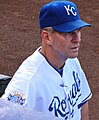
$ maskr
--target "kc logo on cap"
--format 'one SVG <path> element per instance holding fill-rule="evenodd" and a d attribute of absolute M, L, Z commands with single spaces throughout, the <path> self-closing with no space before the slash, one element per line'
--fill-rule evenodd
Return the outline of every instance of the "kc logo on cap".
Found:
<path fill-rule="evenodd" d="M 72 7 L 69 5 L 63 7 L 65 8 L 68 15 L 70 15 L 71 12 L 72 14 L 72 15 L 76 16 L 77 14 L 76 9 L 75 11 L 75 7 Z"/>

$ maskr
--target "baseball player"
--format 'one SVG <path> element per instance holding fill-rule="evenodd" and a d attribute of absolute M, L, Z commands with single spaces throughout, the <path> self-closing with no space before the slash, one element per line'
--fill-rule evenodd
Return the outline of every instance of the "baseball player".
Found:
<path fill-rule="evenodd" d="M 92 26 L 91 25 L 81 20 L 76 6 L 73 2 L 67 1 L 62 1 L 64 0 L 60 1 L 53 1 L 46 4 L 42 7 L 40 11 L 39 18 L 41 32 L 42 46 L 37 49 L 34 53 L 25 60 L 16 72 L 13 77 L 11 81 L 7 87 L 5 91 L 5 94 L 1 97 L 3 98 L 18 104 L 25 106 L 32 109 L 54 115 L 55 116 L 63 119 L 64 120 L 88 120 L 88 100 L 91 98 L 92 94 L 89 87 L 86 77 L 82 69 L 79 61 L 77 58 L 81 40 L 81 28 L 88 26 Z"/>

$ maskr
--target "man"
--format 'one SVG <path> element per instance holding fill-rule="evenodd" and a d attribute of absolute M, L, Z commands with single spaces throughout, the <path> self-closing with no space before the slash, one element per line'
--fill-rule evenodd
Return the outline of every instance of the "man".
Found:
<path fill-rule="evenodd" d="M 38 48 L 35 52 L 24 61 L 17 71 L 13 77 L 6 90 L 5 93 L 2 98 L 5 98 L 11 101 L 36 110 L 48 113 L 65 120 L 88 120 L 88 101 L 91 97 L 92 96 L 87 80 L 83 71 L 77 58 L 81 40 L 81 29 L 82 27 L 91 26 L 91 25 L 81 20 L 76 6 L 75 4 L 69 1 L 65 1 L 61 0 L 63 1 L 53 1 L 43 6 L 41 9 L 39 17 L 41 33 L 42 42 L 42 46 Z"/>

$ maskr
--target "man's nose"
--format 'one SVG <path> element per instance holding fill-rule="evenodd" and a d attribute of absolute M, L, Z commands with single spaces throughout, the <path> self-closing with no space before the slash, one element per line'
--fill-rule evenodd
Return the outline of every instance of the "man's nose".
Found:
<path fill-rule="evenodd" d="M 79 32 L 75 32 L 75 34 L 73 36 L 72 42 L 81 42 L 81 33 Z"/>

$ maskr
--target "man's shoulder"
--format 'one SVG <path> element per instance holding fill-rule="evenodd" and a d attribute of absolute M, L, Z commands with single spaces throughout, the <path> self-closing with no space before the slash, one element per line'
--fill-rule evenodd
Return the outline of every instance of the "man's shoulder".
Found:
<path fill-rule="evenodd" d="M 19 67 L 16 73 L 16 74 L 19 73 L 17 74 L 21 73 L 22 76 L 25 72 L 25 75 L 28 75 L 33 76 L 38 70 L 42 63 L 43 63 L 44 59 L 40 53 L 36 50 L 34 53 L 24 60 L 20 66 Z"/>
<path fill-rule="evenodd" d="M 36 66 L 36 67 L 40 65 L 38 64 L 42 64 L 40 63 L 44 60 L 38 49 L 35 51 L 35 52 L 26 59 L 24 60 L 22 64 L 24 64 L 28 66 L 31 65 Z"/>

